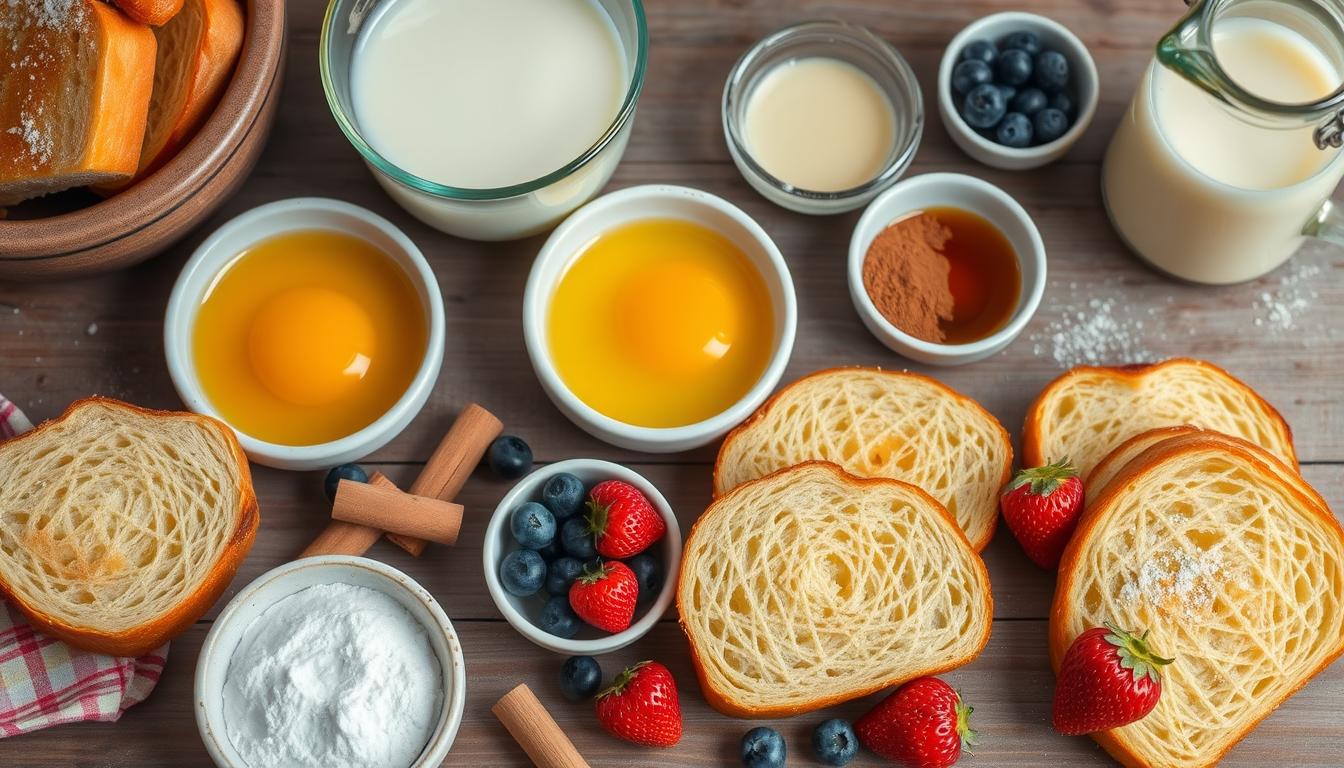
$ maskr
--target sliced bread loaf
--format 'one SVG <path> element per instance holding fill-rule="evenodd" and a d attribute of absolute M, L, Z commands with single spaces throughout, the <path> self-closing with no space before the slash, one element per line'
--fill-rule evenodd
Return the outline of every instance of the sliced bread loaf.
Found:
<path fill-rule="evenodd" d="M 734 716 L 765 717 L 793 715 L 859 697 L 919 676 L 940 673 L 971 661 L 987 643 L 992 622 L 992 602 L 987 570 L 957 525 L 937 501 L 915 486 L 894 480 L 858 478 L 827 462 L 808 462 L 744 484 L 715 500 L 694 526 L 684 548 L 677 597 L 682 626 L 689 639 L 693 664 L 706 700 L 718 710 Z"/>
<path fill-rule="evenodd" d="M 933 379 L 913 373 L 866 368 L 843 368 L 822 371 L 805 377 L 784 388 L 723 440 L 714 469 L 714 490 L 718 496 L 745 482 L 808 460 L 830 461 L 862 477 L 886 477 L 912 483 L 928 492 L 949 510 L 977 551 L 990 541 L 998 516 L 998 494 L 1011 475 L 1012 453 L 1011 439 L 996 419 L 977 403 Z"/>
<path fill-rule="evenodd" d="M 1344 651 L 1344 530 L 1319 496 L 1289 465 L 1250 442 L 1213 432 L 1199 431 L 1173 435 L 1148 445 L 1113 476 L 1087 508 L 1061 562 L 1050 624 L 1050 652 L 1056 670 L 1069 644 L 1086 629 L 1108 622 L 1127 629 L 1150 631 L 1151 645 L 1176 662 L 1162 668 L 1162 694 L 1154 711 L 1134 723 L 1092 736 L 1126 767 L 1201 768 L 1212 766 L 1260 721 Z"/>
<path fill-rule="evenodd" d="M 193 414 L 146 410 L 101 397 L 77 401 L 59 418 L 0 444 L 0 593 L 17 605 L 39 629 L 84 649 L 120 656 L 141 656 L 183 631 L 210 608 L 227 586 L 252 543 L 259 521 L 248 465 L 231 429 L 214 419 Z"/>

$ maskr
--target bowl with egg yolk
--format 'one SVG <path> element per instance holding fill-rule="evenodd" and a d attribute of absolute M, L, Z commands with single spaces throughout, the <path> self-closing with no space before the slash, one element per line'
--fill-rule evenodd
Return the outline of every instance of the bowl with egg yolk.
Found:
<path fill-rule="evenodd" d="M 684 187 L 655 185 L 623 189 L 587 204 L 559 226 L 542 247 L 530 272 L 523 303 L 524 335 L 530 359 L 542 387 L 559 410 L 585 431 L 615 446 L 648 452 L 676 452 L 698 447 L 719 438 L 758 407 L 777 384 L 792 351 L 797 321 L 795 290 L 782 254 L 761 227 L 736 206 L 708 193 Z"/>
<path fill-rule="evenodd" d="M 436 280 L 416 246 L 390 222 L 363 208 L 322 198 L 300 198 L 267 204 L 238 216 L 218 229 L 193 254 L 173 288 L 165 322 L 165 349 L 171 378 L 189 409 L 219 418 L 233 428 L 248 456 L 260 464 L 291 470 L 324 468 L 364 457 L 393 439 L 424 406 L 442 364 L 444 329 L 443 304 Z"/>

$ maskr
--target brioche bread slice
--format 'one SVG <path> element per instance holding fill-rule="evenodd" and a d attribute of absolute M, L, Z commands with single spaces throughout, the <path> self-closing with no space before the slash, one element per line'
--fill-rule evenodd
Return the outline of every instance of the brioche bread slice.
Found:
<path fill-rule="evenodd" d="M 113 182 L 131 177 L 137 167 L 144 135 L 153 76 L 156 44 L 150 28 L 126 18 L 113 7 L 97 0 L 23 0 L 0 4 L 0 205 L 11 205 L 33 197 L 88 184 Z"/>
<path fill-rule="evenodd" d="M 694 526 L 684 547 L 677 598 L 682 627 L 689 638 L 693 665 L 707 701 L 724 714 L 746 717 L 789 716 L 859 697 L 908 680 L 962 666 L 979 654 L 988 640 L 992 619 L 992 601 L 987 571 L 958 526 L 934 498 L 913 485 L 886 478 L 857 478 L 831 463 L 810 461 L 744 484 L 715 500 Z"/>
<path fill-rule="evenodd" d="M 1249 387 L 1212 363 L 1179 357 L 1158 364 L 1111 367 L 1076 366 L 1042 390 L 1027 414 L 1022 436 L 1023 466 L 1038 466 L 1067 457 L 1086 478 L 1101 459 L 1128 438 L 1157 427 L 1189 425 L 1233 435 L 1259 445 L 1296 469 L 1297 462 L 1289 427 L 1276 410 Z"/>
<path fill-rule="evenodd" d="M 890 477 L 921 487 L 947 508 L 978 552 L 991 539 L 998 516 L 998 495 L 1011 473 L 1012 449 L 1009 435 L 995 418 L 975 402 L 927 376 L 869 368 L 844 368 L 819 371 L 788 385 L 724 439 L 714 469 L 714 493 L 719 496 L 742 483 L 808 460 L 830 461 L 861 477 Z"/>
<path fill-rule="evenodd" d="M 244 19 L 237 0 L 186 0 L 180 11 L 154 32 L 157 42 L 157 52 L 147 125 L 137 172 L 133 179 L 99 187 L 100 194 L 114 192 L 154 172 L 176 154 L 192 137 L 207 117 L 228 83 L 244 40 Z"/>
<path fill-rule="evenodd" d="M 208 610 L 224 590 L 251 546 L 259 521 L 248 465 L 231 429 L 214 419 L 194 414 L 146 410 L 110 399 L 91 398 L 74 402 L 61 417 L 0 444 L 0 592 L 22 610 L 37 628 L 83 649 L 119 656 L 142 656 L 183 631 Z"/>
<path fill-rule="evenodd" d="M 135 20 L 148 25 L 159 26 L 167 23 L 177 15 L 184 5 L 183 0 L 114 0 L 117 6 L 121 8 L 124 13 Z"/>
<path fill-rule="evenodd" d="M 1250 442 L 1211 432 L 1190 432 L 1154 442 L 1131 459 L 1090 502 L 1063 557 L 1051 615 L 1050 652 L 1056 671 L 1069 644 L 1086 629 L 1107 622 L 1129 629 L 1150 630 L 1152 646 L 1177 661 L 1163 668 L 1163 691 L 1156 708 L 1143 719 L 1123 727 L 1094 734 L 1096 741 L 1127 767 L 1200 768 L 1213 765 L 1268 714 L 1344 651 L 1344 530 L 1318 495 L 1292 468 Z"/>

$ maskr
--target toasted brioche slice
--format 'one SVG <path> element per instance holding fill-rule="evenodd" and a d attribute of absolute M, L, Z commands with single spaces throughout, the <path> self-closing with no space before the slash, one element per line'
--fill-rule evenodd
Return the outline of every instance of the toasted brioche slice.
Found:
<path fill-rule="evenodd" d="M 244 19 L 237 0 L 186 0 L 179 13 L 154 32 L 157 42 L 157 53 L 148 119 L 138 170 L 133 179 L 110 185 L 101 185 L 97 191 L 104 194 L 116 191 L 154 172 L 176 154 L 191 138 L 207 117 L 228 83 L 244 40 Z"/>
<path fill-rule="evenodd" d="M 129 17 L 145 24 L 157 26 L 164 25 L 174 18 L 184 6 L 183 0 L 114 0 L 116 4 Z"/>
<path fill-rule="evenodd" d="M 38 628 L 83 649 L 120 656 L 141 656 L 185 630 L 211 606 L 227 586 L 250 547 L 259 521 L 248 465 L 231 429 L 214 419 L 194 414 L 145 410 L 110 399 L 92 398 L 76 402 L 59 418 L 0 444 L 0 593 L 15 603 Z"/>
<path fill-rule="evenodd" d="M 912 373 L 863 368 L 820 370 L 784 388 L 723 440 L 714 469 L 714 493 L 719 496 L 742 483 L 808 460 L 830 461 L 859 476 L 893 478 L 920 486 L 947 508 L 978 552 L 991 539 L 998 516 L 998 494 L 1011 475 L 1012 455 L 1011 439 L 999 422 L 980 405 L 931 378 Z"/>
<path fill-rule="evenodd" d="M 1050 620 L 1050 652 L 1056 671 L 1069 644 L 1087 628 L 1109 622 L 1128 629 L 1150 630 L 1152 647 L 1177 661 L 1163 669 L 1163 691 L 1155 710 L 1136 723 L 1093 735 L 1097 742 L 1127 767 L 1200 768 L 1213 765 L 1262 719 L 1344 651 L 1344 530 L 1314 490 L 1291 468 L 1266 451 L 1246 441 L 1211 432 L 1193 432 L 1158 441 L 1131 458 L 1087 508 L 1062 561 Z"/>
<path fill-rule="evenodd" d="M 111 6 L 97 0 L 20 1 L 0 4 L 0 205 L 10 205 L 26 199 L 74 187 L 129 178 L 137 168 L 146 122 L 155 61 L 155 38 L 149 28 L 126 18 Z"/>
<path fill-rule="evenodd" d="M 1187 424 L 1243 438 L 1262 447 L 1295 468 L 1297 463 L 1289 427 L 1276 410 L 1249 387 L 1212 363 L 1180 357 L 1157 364 L 1114 367 L 1078 366 L 1054 381 L 1041 392 L 1027 414 L 1022 436 L 1023 465 L 1036 466 L 1067 457 L 1085 478 L 1101 459 L 1127 439 L 1154 428 Z"/>
<path fill-rule="evenodd" d="M 693 664 L 707 701 L 723 713 L 746 717 L 790 716 L 854 698 L 912 679 L 962 666 L 979 654 L 989 638 L 993 602 L 986 568 L 955 522 L 935 499 L 915 486 L 886 478 L 858 478 L 827 462 L 808 462 L 739 486 L 714 502 L 693 527 L 684 549 L 677 595 L 682 626 L 689 639 Z"/>

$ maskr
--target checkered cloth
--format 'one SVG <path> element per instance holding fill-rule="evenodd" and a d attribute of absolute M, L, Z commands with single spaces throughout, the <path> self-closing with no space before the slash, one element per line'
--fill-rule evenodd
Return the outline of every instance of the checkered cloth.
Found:
<path fill-rule="evenodd" d="M 161 675 L 166 659 L 168 644 L 140 658 L 113 657 L 79 650 L 34 630 L 14 606 L 0 598 L 0 739 L 70 722 L 87 721 L 116 721 L 124 710 L 148 697 Z M 11 402 L 0 396 L 0 440 L 30 430 L 33 426 Z"/>

